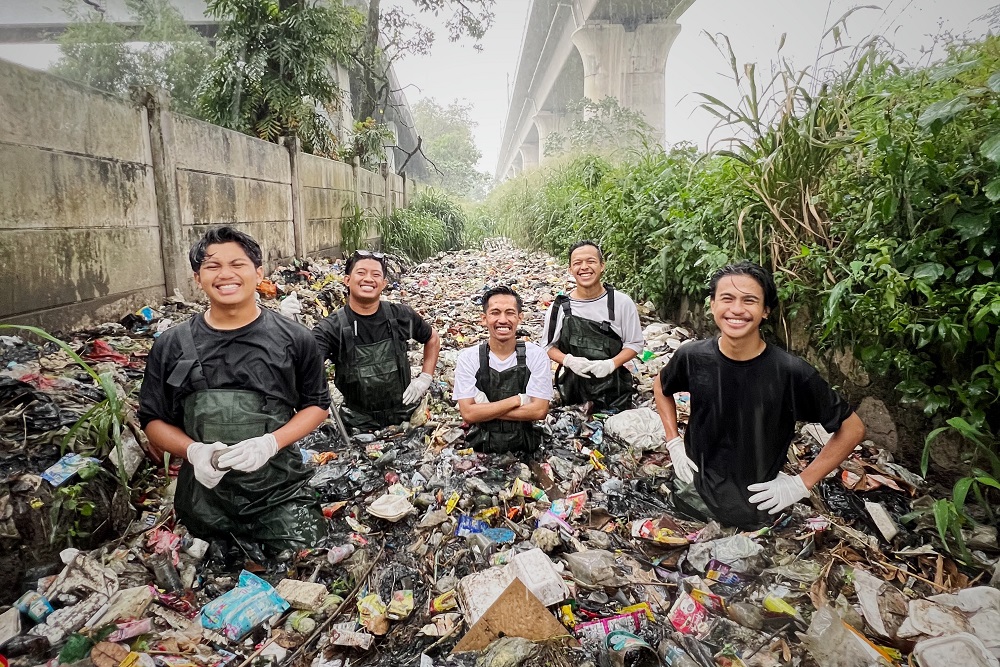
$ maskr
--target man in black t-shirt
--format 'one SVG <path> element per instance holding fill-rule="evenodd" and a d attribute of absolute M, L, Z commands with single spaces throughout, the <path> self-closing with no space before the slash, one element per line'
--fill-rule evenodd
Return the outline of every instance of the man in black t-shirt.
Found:
<path fill-rule="evenodd" d="M 195 280 L 208 297 L 211 306 L 203 313 L 164 332 L 151 348 L 140 393 L 139 419 L 155 454 L 169 453 L 185 460 L 178 477 L 174 506 L 178 517 L 193 534 L 207 539 L 232 536 L 263 543 L 271 552 L 313 546 L 326 534 L 327 524 L 320 511 L 316 494 L 307 484 L 314 471 L 304 464 L 296 443 L 327 418 L 330 401 L 321 356 L 308 329 L 256 304 L 256 286 L 263 278 L 261 248 L 251 237 L 230 227 L 222 227 L 208 231 L 192 248 L 189 257 Z"/>
<path fill-rule="evenodd" d="M 410 307 L 381 300 L 381 295 L 388 283 L 384 254 L 358 250 L 349 258 L 345 267 L 345 283 L 348 288 L 348 301 L 344 307 L 318 323 L 313 332 L 322 356 L 331 360 L 335 370 L 334 383 L 345 399 L 339 411 L 346 425 L 361 430 L 372 430 L 406 421 L 430 386 L 440 350 L 439 336 L 427 322 Z M 407 354 L 407 342 L 411 339 L 423 344 L 422 372 L 412 380 Z"/>
<path fill-rule="evenodd" d="M 710 280 L 711 310 L 721 336 L 680 346 L 654 384 L 654 394 L 677 479 L 685 485 L 695 484 L 694 503 L 683 501 L 689 489 L 682 486 L 677 498 L 689 511 L 698 507 L 698 495 L 710 514 L 723 523 L 744 528 L 756 528 L 768 522 L 768 517 L 809 496 L 810 488 L 842 463 L 864 436 L 864 425 L 843 398 L 805 361 L 763 341 L 758 329 L 777 304 L 777 292 L 771 275 L 757 264 L 743 262 L 720 269 Z M 797 421 L 817 422 L 834 435 L 816 458 L 799 475 L 791 476 L 781 472 Z M 672 394 L 689 391 L 691 412 L 684 440 L 678 436 L 676 405 Z"/>

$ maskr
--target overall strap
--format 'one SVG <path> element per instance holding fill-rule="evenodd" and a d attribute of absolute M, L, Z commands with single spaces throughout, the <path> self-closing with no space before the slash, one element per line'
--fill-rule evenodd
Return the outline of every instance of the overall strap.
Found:
<path fill-rule="evenodd" d="M 560 309 L 564 309 L 565 314 L 569 314 L 569 296 L 565 294 L 560 294 L 554 298 L 551 318 L 549 322 L 549 326 L 547 336 L 547 345 L 551 345 L 553 341 L 557 324 Z"/>
<path fill-rule="evenodd" d="M 609 321 L 615 321 L 615 313 L 614 288 L 609 284 L 604 284 L 604 287 L 606 290 L 608 298 L 607 303 L 608 311 L 608 315 Z"/>
<path fill-rule="evenodd" d="M 523 380 L 521 388 L 521 393 L 526 392 L 530 376 L 530 371 L 528 371 L 526 363 L 526 345 L 522 340 L 516 343 L 516 360 L 517 368 L 525 370 L 522 374 Z"/>
<path fill-rule="evenodd" d="M 340 344 L 340 359 L 346 361 L 353 360 L 353 355 L 355 342 L 355 338 L 353 329 L 347 313 L 347 305 L 338 310 L 336 314 Z"/>
<path fill-rule="evenodd" d="M 479 368 L 476 374 L 476 384 L 480 391 L 484 391 L 486 386 L 485 380 L 489 378 L 489 346 L 488 341 L 483 341 L 479 346 Z"/>
<path fill-rule="evenodd" d="M 176 327 L 178 336 L 182 351 L 182 357 L 175 365 L 167 380 L 168 385 L 175 388 L 180 388 L 189 377 L 194 391 L 208 390 L 208 385 L 205 378 L 194 340 L 191 328 L 191 320 L 187 320 Z"/>

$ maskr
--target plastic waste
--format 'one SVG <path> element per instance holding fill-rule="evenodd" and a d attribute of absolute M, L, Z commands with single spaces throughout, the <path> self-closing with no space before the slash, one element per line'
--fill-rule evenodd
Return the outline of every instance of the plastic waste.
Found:
<path fill-rule="evenodd" d="M 355 546 L 350 543 L 330 548 L 327 555 L 328 561 L 331 565 L 336 565 L 353 554 L 355 550 Z"/>

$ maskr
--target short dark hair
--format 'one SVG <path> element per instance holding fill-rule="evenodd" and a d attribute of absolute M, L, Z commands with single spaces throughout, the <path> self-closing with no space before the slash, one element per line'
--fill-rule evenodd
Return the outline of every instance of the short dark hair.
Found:
<path fill-rule="evenodd" d="M 260 246 L 251 236 L 232 227 L 225 226 L 209 229 L 200 239 L 193 244 L 189 252 L 189 260 L 193 271 L 197 273 L 207 257 L 207 248 L 211 245 L 233 242 L 238 244 L 245 252 L 256 268 L 262 267 L 262 251 Z"/>
<path fill-rule="evenodd" d="M 513 296 L 516 302 L 517 312 L 522 312 L 523 308 L 523 302 L 521 298 L 511 287 L 502 285 L 485 290 L 483 295 L 482 302 L 483 313 L 487 312 L 489 300 L 495 296 L 501 295 L 506 296 Z"/>
<path fill-rule="evenodd" d="M 379 262 L 383 270 L 384 277 L 388 278 L 388 263 L 386 255 L 380 252 L 361 249 L 354 251 L 345 264 L 345 275 L 350 275 L 353 269 L 359 261 L 368 259 Z"/>
<path fill-rule="evenodd" d="M 604 255 L 602 250 L 596 242 L 591 240 L 582 240 L 570 245 L 567 256 L 567 261 L 571 261 L 573 252 L 578 249 L 585 246 L 591 246 L 597 249 L 599 261 L 604 262 Z"/>
<path fill-rule="evenodd" d="M 778 305 L 778 298 L 776 285 L 770 272 L 758 264 L 744 260 L 723 267 L 716 271 L 712 276 L 709 282 L 710 299 L 714 300 L 719 281 L 726 276 L 745 275 L 754 278 L 762 288 L 763 294 L 764 306 L 773 311 Z"/>

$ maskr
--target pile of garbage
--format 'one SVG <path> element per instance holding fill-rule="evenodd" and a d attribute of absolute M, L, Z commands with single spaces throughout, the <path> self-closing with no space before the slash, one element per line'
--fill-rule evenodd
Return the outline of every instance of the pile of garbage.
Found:
<path fill-rule="evenodd" d="M 504 665 L 668 665 L 672 667 L 918 665 L 1000 665 L 1000 592 L 991 573 L 999 551 L 995 527 L 965 534 L 975 567 L 952 559 L 935 527 L 934 500 L 925 481 L 867 442 L 812 494 L 765 529 L 749 533 L 688 519 L 672 510 L 670 461 L 651 399 L 652 378 L 692 333 L 655 318 L 651 305 L 641 305 L 646 349 L 631 365 L 640 383 L 639 408 L 614 415 L 588 414 L 585 405 L 552 409 L 544 424 L 545 445 L 531 457 L 479 454 L 465 447 L 463 423 L 449 395 L 457 352 L 485 338 L 479 297 L 485 287 L 512 282 L 526 302 L 522 336 L 540 342 L 544 310 L 569 283 L 564 264 L 493 241 L 485 250 L 444 253 L 399 275 L 387 294 L 418 309 L 441 334 L 443 349 L 433 387 L 409 424 L 343 440 L 328 423 L 300 442 L 331 529 L 327 543 L 270 558 L 253 542 L 203 542 L 174 520 L 171 507 L 177 465 L 152 466 L 143 456 L 144 438 L 134 418 L 135 389 L 154 336 L 202 309 L 178 296 L 112 323 L 62 337 L 69 350 L 50 342 L 35 344 L 11 329 L 0 334 L 0 651 L 12 665 L 185 666 Z M 262 287 L 262 303 L 310 326 L 345 302 L 342 262 L 304 261 L 277 270 Z M 800 472 L 830 436 L 816 425 L 804 425 L 789 454 L 788 472 Z M 683 423 L 687 397 L 677 397 Z"/>

